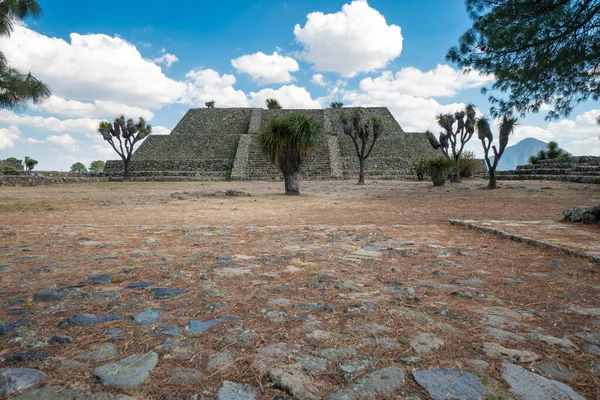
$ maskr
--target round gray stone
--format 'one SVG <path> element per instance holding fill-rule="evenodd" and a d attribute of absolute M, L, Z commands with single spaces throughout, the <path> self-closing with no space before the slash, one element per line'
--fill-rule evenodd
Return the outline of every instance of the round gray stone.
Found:
<path fill-rule="evenodd" d="M 415 371 L 412 374 L 416 382 L 427 391 L 433 400 L 444 400 L 448 399 L 463 400 L 475 400 L 482 399 L 486 391 L 486 387 L 483 385 L 478 377 L 470 373 L 448 368 L 436 368 L 438 369 Z"/>
<path fill-rule="evenodd" d="M 518 399 L 529 400 L 545 400 L 549 399 L 558 400 L 586 400 L 575 392 L 572 388 L 565 384 L 557 381 L 548 379 L 537 374 L 530 372 L 523 368 L 513 364 L 507 363 L 502 363 L 502 373 L 504 380 L 510 385 L 510 390 Z"/>
<path fill-rule="evenodd" d="M 158 354 L 153 351 L 141 354 L 134 354 L 121 360 L 95 368 L 92 373 L 99 378 L 104 386 L 113 387 L 124 389 L 129 389 L 137 387 L 145 381 L 156 366 L 158 362 Z"/>
<path fill-rule="evenodd" d="M 237 383 L 229 381 L 224 381 L 221 387 L 217 393 L 217 400 L 255 400 L 257 397 L 258 389 L 246 384 L 241 383 Z"/>
<path fill-rule="evenodd" d="M 35 385 L 47 377 L 46 374 L 36 369 L 26 368 L 9 368 L 0 373 L 0 394 L 7 396 L 26 390 Z"/>

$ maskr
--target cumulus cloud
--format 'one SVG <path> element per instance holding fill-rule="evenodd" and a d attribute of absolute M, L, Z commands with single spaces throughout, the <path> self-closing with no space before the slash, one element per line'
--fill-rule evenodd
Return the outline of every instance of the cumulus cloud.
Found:
<path fill-rule="evenodd" d="M 171 133 L 171 131 L 173 130 L 163 126 L 153 126 L 152 129 L 152 135 L 167 135 Z"/>
<path fill-rule="evenodd" d="M 395 25 L 388 25 L 383 15 L 378 11 L 370 7 L 366 0 L 356 0 L 343 6 L 341 11 L 333 14 L 325 14 L 321 12 L 315 12 L 308 14 L 305 26 L 295 25 L 294 32 L 296 39 L 304 48 L 301 57 L 314 64 L 314 68 L 318 71 L 329 71 L 338 73 L 346 77 L 352 77 L 361 72 L 368 72 L 383 68 L 391 61 L 401 54 L 403 38 L 400 27 Z"/>
<path fill-rule="evenodd" d="M 19 115 L 9 110 L 0 110 L 0 124 L 5 124 L 17 126 L 24 126 L 36 129 L 42 132 L 70 133 L 96 135 L 98 125 L 101 120 L 89 118 L 66 119 L 62 120 L 54 117 L 30 116 L 25 114 Z"/>
<path fill-rule="evenodd" d="M 284 109 L 310 109 L 321 108 L 319 101 L 312 99 L 311 94 L 303 87 L 292 85 L 281 86 L 279 89 L 264 89 L 258 92 L 250 92 L 251 105 L 254 107 L 266 107 L 266 99 L 275 98 Z"/>
<path fill-rule="evenodd" d="M 166 52 L 165 48 L 161 49 L 161 54 L 160 56 L 153 59 L 152 60 L 154 63 L 159 64 L 165 64 L 167 68 L 170 68 L 174 63 L 179 61 L 178 57 L 176 55 L 172 54 Z"/>
<path fill-rule="evenodd" d="M 64 134 L 60 135 L 50 135 L 44 140 L 49 144 L 58 148 L 70 151 L 77 151 L 79 147 L 79 141 L 74 138 L 68 134 Z"/>
<path fill-rule="evenodd" d="M 75 100 L 69 100 L 53 95 L 43 103 L 39 104 L 34 104 L 30 106 L 31 109 L 63 117 L 82 117 L 111 119 L 122 114 L 136 118 L 141 116 L 150 122 L 154 117 L 154 113 L 147 109 L 127 105 L 108 101 L 96 100 L 92 102 L 83 102 Z"/>
<path fill-rule="evenodd" d="M 324 87 L 328 84 L 327 83 L 323 74 L 314 74 L 312 77 L 311 82 L 315 84 L 316 85 Z"/>
<path fill-rule="evenodd" d="M 240 73 L 245 73 L 251 76 L 258 84 L 286 83 L 293 82 L 294 78 L 290 73 L 299 71 L 299 66 L 296 60 L 290 57 L 280 55 L 275 51 L 271 56 L 260 52 L 254 54 L 244 55 L 236 59 L 231 60 L 232 66 Z"/>
<path fill-rule="evenodd" d="M 132 105 L 140 107 L 159 107 L 163 104 L 175 102 L 184 96 L 186 91 L 186 84 L 169 78 L 162 72 L 161 67 L 150 61 L 145 60 L 134 45 L 121 38 L 100 34 L 85 34 L 71 33 L 69 41 L 40 34 L 17 22 L 12 36 L 0 38 L 0 46 L 13 67 L 25 71 L 31 71 L 40 79 L 50 86 L 53 92 L 58 96 L 75 100 L 101 100 Z"/>
<path fill-rule="evenodd" d="M 186 77 L 189 81 L 187 85 L 187 98 L 188 102 L 194 105 L 202 107 L 204 103 L 209 101 L 214 100 L 217 106 L 224 107 L 247 107 L 249 103 L 244 91 L 233 89 L 237 79 L 232 74 L 225 74 L 221 75 L 216 71 L 212 69 L 196 69 L 187 73 Z"/>
<path fill-rule="evenodd" d="M 429 97 L 452 97 L 462 90 L 480 87 L 493 80 L 493 76 L 480 74 L 475 71 L 465 74 L 463 70 L 457 70 L 447 65 L 438 65 L 434 70 L 426 71 L 425 72 L 413 67 L 404 68 L 398 71 L 395 75 L 390 71 L 383 72 L 379 77 L 373 78 L 369 77 L 364 79 L 360 82 L 360 88 L 366 92 L 375 91 L 391 91 L 406 94 L 411 96 L 428 98 Z"/>
<path fill-rule="evenodd" d="M 7 128 L 0 128 L 0 150 L 9 148 L 13 148 L 16 141 L 19 140 L 21 132 L 18 127 L 14 126 L 10 126 Z"/>

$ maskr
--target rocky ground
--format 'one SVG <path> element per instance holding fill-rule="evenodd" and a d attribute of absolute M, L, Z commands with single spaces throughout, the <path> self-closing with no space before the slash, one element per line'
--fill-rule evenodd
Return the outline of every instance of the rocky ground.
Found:
<path fill-rule="evenodd" d="M 556 183 L 547 190 L 537 186 L 500 190 L 496 203 L 474 184 L 433 191 L 423 185 L 371 187 L 341 191 L 344 183 L 328 184 L 334 194 L 316 192 L 328 183 L 313 184 L 313 193 L 292 200 L 268 193 L 281 185 L 244 186 L 229 184 L 205 185 L 201 196 L 184 187 L 165 196 L 157 186 L 129 186 L 127 202 L 119 185 L 69 187 L 75 195 L 60 199 L 56 188 L 22 188 L 0 193 L 0 395 L 21 399 L 417 399 L 591 399 L 600 398 L 600 278 L 597 264 L 585 259 L 448 224 L 446 217 L 407 218 L 400 210 L 417 209 L 425 202 L 434 210 L 464 218 L 470 211 L 477 216 L 483 207 L 499 210 L 491 218 L 502 219 L 505 205 L 523 204 L 518 211 L 526 219 L 539 219 L 570 201 L 585 205 L 600 201 L 595 187 L 569 192 L 567 184 Z M 299 209 L 317 209 L 300 224 L 298 212 L 276 214 L 277 204 L 296 201 Z M 233 215 L 258 210 L 251 224 L 236 222 Z M 224 196 L 232 187 L 250 192 L 251 197 Z M 598 235 L 598 226 L 577 226 L 592 235 Z M 186 214 L 195 209 L 200 217 L 191 224 Z M 154 213 L 159 200 L 171 213 Z M 443 211 L 450 199 L 457 203 L 455 211 Z M 146 213 L 142 223 L 131 223 L 132 216 Z M 359 215 L 342 213 L 338 208 L 363 212 Z M 97 204 L 96 193 L 102 193 L 106 204 Z M 547 201 L 544 209 L 532 205 Z M 219 212 L 221 224 L 214 223 Z M 399 188 L 396 198 L 390 191 Z"/>

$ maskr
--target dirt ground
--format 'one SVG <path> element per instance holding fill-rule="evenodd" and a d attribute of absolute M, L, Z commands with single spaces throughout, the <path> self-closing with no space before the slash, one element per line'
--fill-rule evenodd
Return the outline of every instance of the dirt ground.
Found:
<path fill-rule="evenodd" d="M 0 338 L 0 368 L 36 368 L 49 375 L 32 389 L 54 385 L 87 393 L 110 392 L 146 399 L 216 398 L 224 380 L 252 386 L 260 399 L 322 398 L 355 385 L 370 372 L 393 366 L 406 370 L 406 382 L 391 393 L 379 393 L 370 398 L 431 398 L 429 391 L 410 376 L 413 371 L 446 367 L 475 374 L 486 387 L 488 399 L 512 399 L 514 395 L 502 374 L 502 362 L 510 362 L 564 383 L 587 399 L 600 399 L 599 329 L 600 325 L 600 266 L 588 260 L 448 224 L 449 219 L 532 220 L 559 220 L 561 211 L 572 205 L 600 205 L 600 186 L 557 182 L 500 182 L 500 190 L 487 191 L 483 180 L 432 188 L 429 182 L 373 181 L 359 187 L 348 181 L 303 182 L 301 197 L 282 196 L 282 182 L 165 182 L 76 184 L 0 189 L 0 327 L 27 320 Z M 92 371 L 98 366 L 151 350 L 159 354 L 158 364 L 144 383 L 130 389 L 104 386 Z M 123 319 L 91 326 L 58 325 L 78 313 L 121 315 Z M 525 361 L 491 355 L 481 349 L 491 342 L 513 349 L 532 352 L 538 357 Z M 285 364 L 309 381 L 292 390 L 273 377 L 273 367 Z M 106 343 L 114 343 L 119 353 L 106 359 L 82 362 L 82 354 Z M 146 310 L 161 310 L 159 319 L 150 325 L 133 325 L 131 316 Z M 426 332 L 444 343 L 423 353 L 414 342 Z M 191 334 L 189 321 L 208 321 L 232 316 L 201 333 Z M 182 289 L 183 293 L 162 300 L 153 296 L 155 287 Z M 328 358 L 320 350 L 351 348 L 351 355 Z M 322 372 L 303 364 L 309 355 L 328 365 Z M 600 226 L 580 226 L 577 235 L 585 231 L 600 241 Z M 73 343 L 47 344 L 49 338 L 56 335 L 70 336 Z M 161 334 L 164 325 L 183 328 L 179 337 Z M 567 377 L 548 370 L 547 363 L 555 363 L 572 374 Z M 51 291 L 65 294 L 64 298 L 44 300 L 34 296 Z M 126 289 L 131 283 L 153 281 L 146 291 Z M 105 273 L 109 280 L 95 285 L 85 280 Z M 106 330 L 120 328 L 122 337 L 113 339 Z M 511 339 L 500 339 L 495 329 L 510 334 Z M 228 360 L 215 367 L 214 359 Z"/>

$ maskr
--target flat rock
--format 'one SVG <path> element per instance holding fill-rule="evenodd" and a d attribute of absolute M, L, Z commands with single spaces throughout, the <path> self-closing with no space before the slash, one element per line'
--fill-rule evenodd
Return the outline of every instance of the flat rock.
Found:
<path fill-rule="evenodd" d="M 525 284 L 525 282 L 518 278 L 505 278 L 504 280 L 504 284 L 509 285 L 521 285 Z"/>
<path fill-rule="evenodd" d="M 146 310 L 141 312 L 137 314 L 132 315 L 133 325 L 149 325 L 157 323 L 159 318 L 160 313 L 164 310 L 161 309 L 154 309 L 150 310 Z"/>
<path fill-rule="evenodd" d="M 183 331 L 181 327 L 177 326 L 160 326 L 155 329 L 155 332 L 159 335 L 169 337 L 177 337 L 181 336 Z"/>
<path fill-rule="evenodd" d="M 228 353 L 220 352 L 222 353 L 218 353 L 209 360 L 205 368 L 210 371 L 224 370 L 230 366 L 233 362 L 232 356 Z"/>
<path fill-rule="evenodd" d="M 272 367 L 268 372 L 270 379 L 274 382 L 277 387 L 290 394 L 295 398 L 301 400 L 317 400 L 320 398 L 318 389 L 311 381 L 311 377 L 301 369 L 291 366 L 283 366 L 279 367 Z"/>
<path fill-rule="evenodd" d="M 0 373 L 0 394 L 7 396 L 26 390 L 34 386 L 47 377 L 46 374 L 36 369 L 26 368 L 9 368 Z"/>
<path fill-rule="evenodd" d="M 216 275 L 222 277 L 236 277 L 254 274 L 250 268 L 244 267 L 239 267 L 235 268 L 231 267 L 229 268 L 223 268 L 216 271 Z"/>
<path fill-rule="evenodd" d="M 17 321 L 13 323 L 5 324 L 0 326 L 0 337 L 1 337 L 13 331 L 14 330 L 19 328 L 19 327 L 27 325 L 30 321 L 30 320 L 26 318 L 22 318 Z"/>
<path fill-rule="evenodd" d="M 183 289 L 173 288 L 155 288 L 151 289 L 152 296 L 156 299 L 165 299 L 174 297 L 187 293 L 188 291 Z"/>
<path fill-rule="evenodd" d="M 487 327 L 486 329 L 488 333 L 493 339 L 501 341 L 512 342 L 522 342 L 526 340 L 523 336 L 510 332 L 491 327 Z"/>
<path fill-rule="evenodd" d="M 586 400 L 578 394 L 570 387 L 564 383 L 548 379 L 537 374 L 530 372 L 523 368 L 513 364 L 507 363 L 502 363 L 502 373 L 503 379 L 507 382 L 510 387 L 510 392 L 514 394 L 518 399 L 529 400 L 545 400 L 549 399 L 558 400 Z"/>
<path fill-rule="evenodd" d="M 439 349 L 444 346 L 444 341 L 440 338 L 430 333 L 422 333 L 410 341 L 410 345 L 416 353 L 420 355 L 424 355 L 431 352 Z"/>
<path fill-rule="evenodd" d="M 77 396 L 81 393 L 77 390 L 69 389 L 59 386 L 47 386 L 42 388 L 38 389 L 31 390 L 23 394 L 16 397 L 11 398 L 11 400 L 74 400 L 72 399 L 81 400 Z"/>
<path fill-rule="evenodd" d="M 202 376 L 202 372 L 192 369 L 183 368 L 179 367 L 175 367 L 169 374 L 170 381 L 176 384 L 182 385 L 186 384 L 195 383 L 201 380 Z"/>
<path fill-rule="evenodd" d="M 441 283 L 424 280 L 415 280 L 414 283 L 415 285 L 433 288 L 443 288 L 452 287 L 452 285 L 445 284 Z"/>
<path fill-rule="evenodd" d="M 237 321 L 239 319 L 229 316 L 216 319 L 207 321 L 203 321 L 191 320 L 188 323 L 188 327 L 191 334 L 196 334 L 205 331 L 214 326 L 222 323 L 227 322 Z"/>
<path fill-rule="evenodd" d="M 190 343 L 184 342 L 179 341 L 165 340 L 161 346 L 162 350 L 166 353 L 176 358 L 190 359 L 195 355 L 193 347 Z"/>
<path fill-rule="evenodd" d="M 342 376 L 347 380 L 351 380 L 362 372 L 376 363 L 376 358 L 371 356 L 360 356 L 353 359 L 339 364 L 339 367 L 342 372 Z"/>
<path fill-rule="evenodd" d="M 103 285 L 110 284 L 112 280 L 112 275 L 108 274 L 100 274 L 102 275 L 97 275 L 91 277 L 82 283 L 89 285 Z"/>
<path fill-rule="evenodd" d="M 368 346 L 380 346 L 387 349 L 396 349 L 400 348 L 400 344 L 399 344 L 397 339 L 388 337 L 378 337 L 376 338 L 365 338 L 361 339 L 361 344 Z"/>
<path fill-rule="evenodd" d="M 598 346 L 600 345 L 600 331 L 595 331 L 597 332 L 582 332 L 576 333 L 576 337 L 590 344 Z"/>
<path fill-rule="evenodd" d="M 330 348 L 318 350 L 313 351 L 311 354 L 328 360 L 337 362 L 351 358 L 357 355 L 357 351 L 354 347 L 346 346 L 342 346 L 344 347 Z"/>
<path fill-rule="evenodd" d="M 393 366 L 375 371 L 360 378 L 353 384 L 330 395 L 328 400 L 350 400 L 369 399 L 384 396 L 392 396 L 398 390 L 404 387 L 406 375 L 404 370 Z"/>
<path fill-rule="evenodd" d="M 265 368 L 286 362 L 290 356 L 293 356 L 294 352 L 298 351 L 301 348 L 297 345 L 281 343 L 263 347 L 257 353 L 254 358 L 254 364 L 256 368 Z"/>
<path fill-rule="evenodd" d="M 574 305 L 569 305 L 569 310 L 578 314 L 589 316 L 600 316 L 600 308 L 587 308 Z"/>
<path fill-rule="evenodd" d="M 414 371 L 412 374 L 416 382 L 427 391 L 433 400 L 444 400 L 448 399 L 465 400 L 474 400 L 483 399 L 487 388 L 483 385 L 478 377 L 470 373 L 448 368 L 437 368 L 437 369 Z"/>
<path fill-rule="evenodd" d="M 156 282 L 150 281 L 143 281 L 139 282 L 134 282 L 125 286 L 124 288 L 127 289 L 136 290 L 140 290 L 145 289 L 152 286 L 156 284 Z"/>
<path fill-rule="evenodd" d="M 531 351 L 525 350 L 510 349 L 499 345 L 496 343 L 488 342 L 483 344 L 483 350 L 486 355 L 490 358 L 497 359 L 506 359 L 510 360 L 514 362 L 523 363 L 527 363 L 537 361 L 541 359 L 539 355 Z"/>
<path fill-rule="evenodd" d="M 310 372 L 317 373 L 325 373 L 328 369 L 328 363 L 326 359 L 319 357 L 311 355 L 306 354 L 297 355 L 294 359 L 297 362 L 306 370 Z"/>
<path fill-rule="evenodd" d="M 78 326 L 91 326 L 104 323 L 121 320 L 124 318 L 117 314 L 106 314 L 98 316 L 91 314 L 79 313 L 62 321 L 57 325 L 60 327 L 71 325 Z"/>
<path fill-rule="evenodd" d="M 565 338 L 558 338 L 551 336 L 542 334 L 538 332 L 531 332 L 528 336 L 534 339 L 542 341 L 548 344 L 560 347 L 568 350 L 572 350 L 577 348 L 569 339 Z"/>
<path fill-rule="evenodd" d="M 221 387 L 217 393 L 217 400 L 256 400 L 258 393 L 258 389 L 249 385 L 241 383 L 237 383 L 229 381 L 224 381 Z"/>
<path fill-rule="evenodd" d="M 334 308 L 328 305 L 320 303 L 296 303 L 292 306 L 295 308 L 305 309 L 309 310 L 318 311 L 333 312 Z"/>
<path fill-rule="evenodd" d="M 267 307 L 282 306 L 284 306 L 290 304 L 290 300 L 285 298 L 278 298 L 267 303 Z"/>
<path fill-rule="evenodd" d="M 104 334 L 112 341 L 120 341 L 125 340 L 124 332 L 122 329 L 118 328 L 112 328 L 107 330 Z"/>
<path fill-rule="evenodd" d="M 49 289 L 36 293 L 33 298 L 34 301 L 44 302 L 49 301 L 59 301 L 63 300 L 68 297 L 79 294 L 81 293 L 77 291 L 72 289 Z"/>
<path fill-rule="evenodd" d="M 395 308 L 391 310 L 391 313 L 395 315 L 400 316 L 405 319 L 414 324 L 419 325 L 426 326 L 435 322 L 433 318 L 432 318 L 426 314 L 420 312 L 407 309 Z"/>
<path fill-rule="evenodd" d="M 6 356 L 6 357 L 0 359 L 0 361 L 9 362 L 21 362 L 38 361 L 42 361 L 47 359 L 51 356 L 47 353 L 43 352 L 17 352 Z"/>
<path fill-rule="evenodd" d="M 571 370 L 567 366 L 552 360 L 545 360 L 536 364 L 535 368 L 539 371 L 545 376 L 552 379 L 570 380 L 578 376 L 578 373 Z"/>
<path fill-rule="evenodd" d="M 48 344 L 68 344 L 73 342 L 73 340 L 71 337 L 67 336 L 60 336 L 56 335 L 58 336 L 53 336 L 48 340 Z"/>
<path fill-rule="evenodd" d="M 158 354 L 152 351 L 144 354 L 134 354 L 118 361 L 95 368 L 92 373 L 99 378 L 104 386 L 125 389 L 131 389 L 136 387 L 145 382 L 151 372 L 156 366 L 158 362 Z"/>
<path fill-rule="evenodd" d="M 368 323 L 356 326 L 353 326 L 349 328 L 352 332 L 360 333 L 366 335 L 378 335 L 382 333 L 390 333 L 393 331 L 391 328 L 375 323 Z"/>
<path fill-rule="evenodd" d="M 320 330 L 316 330 L 307 334 L 306 337 L 310 339 L 319 340 L 327 340 L 334 336 L 335 334 L 329 331 Z"/>
<path fill-rule="evenodd" d="M 76 357 L 76 359 L 87 362 L 95 363 L 107 360 L 118 356 L 119 352 L 117 348 L 114 344 L 110 343 L 106 343 L 97 346 L 90 351 L 82 354 Z"/>
<path fill-rule="evenodd" d="M 474 278 L 470 279 L 457 279 L 452 281 L 451 283 L 460 285 L 465 286 L 475 286 L 484 285 L 486 282 L 478 278 Z"/>

